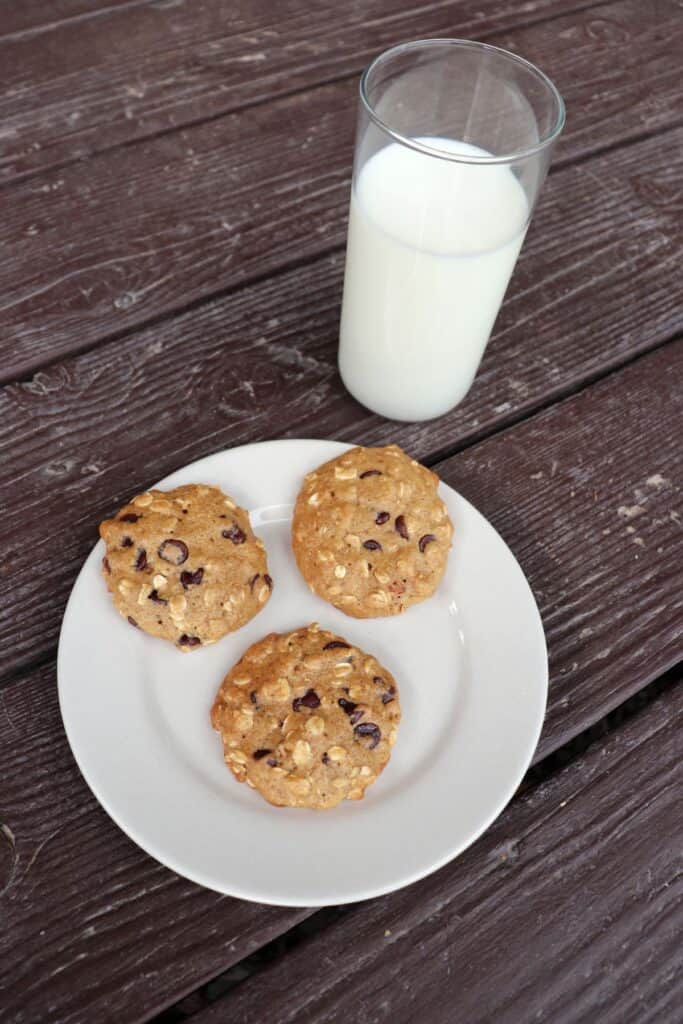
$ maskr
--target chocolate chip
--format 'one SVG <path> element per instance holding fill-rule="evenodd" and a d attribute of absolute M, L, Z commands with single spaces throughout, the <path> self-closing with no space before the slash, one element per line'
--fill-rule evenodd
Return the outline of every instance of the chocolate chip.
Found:
<path fill-rule="evenodd" d="M 406 523 L 404 515 L 399 515 L 395 520 L 395 529 L 404 540 L 409 540 L 409 534 Z"/>
<path fill-rule="evenodd" d="M 154 588 L 148 596 L 148 599 L 156 603 L 164 604 L 168 603 L 167 599 L 160 597 L 157 590 Z"/>
<path fill-rule="evenodd" d="M 265 573 L 263 579 L 264 577 L 264 581 L 271 591 L 273 586 L 273 581 L 271 577 L 268 573 Z"/>
<path fill-rule="evenodd" d="M 376 685 L 384 687 L 385 683 L 385 682 L 382 677 L 378 676 L 374 676 L 373 681 Z"/>
<path fill-rule="evenodd" d="M 382 546 L 381 543 L 373 539 L 369 539 L 363 543 L 363 548 L 370 550 L 382 550 Z"/>
<path fill-rule="evenodd" d="M 436 541 L 435 535 L 431 534 L 425 534 L 419 539 L 418 546 L 421 553 L 425 553 L 424 552 L 428 544 Z"/>
<path fill-rule="evenodd" d="M 182 634 L 179 639 L 178 642 L 180 646 L 184 646 L 193 647 L 200 645 L 201 641 L 199 637 L 185 634 Z"/>
<path fill-rule="evenodd" d="M 260 748 L 255 750 L 252 755 L 255 760 L 259 760 L 267 755 L 272 753 L 272 748 Z"/>
<path fill-rule="evenodd" d="M 390 517 L 390 513 L 386 511 L 379 511 L 375 519 L 375 523 L 378 525 L 383 525 L 388 521 Z"/>
<path fill-rule="evenodd" d="M 200 567 L 195 572 L 185 571 L 181 572 L 180 577 L 180 581 L 184 589 L 188 589 L 192 585 L 197 585 L 201 584 L 203 578 L 204 570 Z"/>
<path fill-rule="evenodd" d="M 381 699 L 383 704 L 387 704 L 394 700 L 394 696 L 391 692 L 386 692 L 381 695 Z"/>
<path fill-rule="evenodd" d="M 337 640 L 333 640 L 324 645 L 323 650 L 338 649 L 350 649 L 350 645 L 343 641 Z"/>
<path fill-rule="evenodd" d="M 230 540 L 235 544 L 243 544 L 246 540 L 246 535 L 236 523 L 231 528 L 222 530 L 221 533 L 223 538 Z"/>
<path fill-rule="evenodd" d="M 251 577 L 248 581 L 249 588 L 253 593 L 253 589 L 256 582 L 260 577 L 260 573 L 257 573 Z"/>
<path fill-rule="evenodd" d="M 320 699 L 314 689 L 308 689 L 306 693 L 301 697 L 295 698 L 292 702 L 293 711 L 298 712 L 303 707 L 314 709 L 320 706 Z"/>
<path fill-rule="evenodd" d="M 129 523 L 134 523 L 138 521 L 141 517 L 141 515 L 134 513 L 125 513 L 119 517 L 119 521 Z"/>
<path fill-rule="evenodd" d="M 324 765 L 328 765 L 330 763 L 330 759 L 326 751 L 322 755 L 321 760 Z"/>
<path fill-rule="evenodd" d="M 187 546 L 183 541 L 176 539 L 171 539 L 163 541 L 158 550 L 159 557 L 168 562 L 175 565 L 181 565 L 186 561 L 189 555 L 189 551 Z"/>
<path fill-rule="evenodd" d="M 266 763 L 271 767 L 276 767 L 278 766 L 278 762 L 276 758 L 268 758 L 267 762 Z"/>
<path fill-rule="evenodd" d="M 182 514 L 188 514 L 188 510 L 185 508 L 183 509 L 182 510 Z"/>
<path fill-rule="evenodd" d="M 345 698 L 338 698 L 338 704 L 347 715 L 351 716 L 356 709 L 357 708 L 357 704 Z"/>
<path fill-rule="evenodd" d="M 133 546 L 133 539 L 128 536 L 123 536 L 121 543 L 121 548 L 127 548 Z"/>
<path fill-rule="evenodd" d="M 130 615 L 127 617 L 127 621 L 133 626 L 137 628 L 139 628 L 137 621 L 131 616 Z"/>
<path fill-rule="evenodd" d="M 350 716 L 350 722 L 353 726 L 362 718 L 365 712 L 363 708 L 359 708 L 353 712 Z"/>
<path fill-rule="evenodd" d="M 257 705 L 258 702 L 257 695 L 256 691 L 252 690 L 251 692 L 250 690 L 250 700 L 252 704 Z"/>
<path fill-rule="evenodd" d="M 354 732 L 355 736 L 359 738 L 368 737 L 371 739 L 369 749 L 374 749 L 380 741 L 381 737 L 381 729 L 375 724 L 370 722 L 366 722 L 355 725 Z"/>
<path fill-rule="evenodd" d="M 377 476 L 382 475 L 381 471 L 374 469 L 370 469 L 365 471 L 359 475 L 359 479 L 364 479 L 373 476 Z"/>
<path fill-rule="evenodd" d="M 102 564 L 105 571 L 109 574 L 111 573 L 111 569 L 110 564 L 107 557 L 105 556 L 102 560 Z"/>
<path fill-rule="evenodd" d="M 135 569 L 139 571 L 144 570 L 147 566 L 147 561 L 146 550 L 143 548 L 139 548 L 137 556 L 135 562 Z"/>

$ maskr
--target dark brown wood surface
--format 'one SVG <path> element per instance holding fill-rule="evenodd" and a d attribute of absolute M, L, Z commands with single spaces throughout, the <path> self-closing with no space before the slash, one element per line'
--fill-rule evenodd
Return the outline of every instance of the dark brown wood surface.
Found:
<path fill-rule="evenodd" d="M 15 2 L 0 37 L 0 74 L 7 85 L 3 113 L 5 133 L 0 180 L 9 181 L 47 167 L 66 163 L 121 144 L 218 116 L 265 99 L 358 73 L 372 56 L 398 40 L 431 36 L 487 38 L 492 32 L 594 7 L 598 0 L 529 0 L 521 19 L 518 3 L 483 0 L 388 6 L 385 0 L 354 0 L 350 3 L 279 0 L 276 8 L 267 0 L 202 0 L 199 12 L 196 3 L 119 2 L 101 7 L 79 0 L 62 0 L 46 19 L 46 4 Z M 594 21 L 582 20 L 581 25 L 606 25 L 599 10 Z M 665 23 L 672 12 L 660 8 Z"/>
<path fill-rule="evenodd" d="M 285 434 L 324 436 L 369 442 L 399 441 L 417 457 L 432 459 L 509 422 L 670 338 L 683 328 L 683 279 L 672 270 L 683 258 L 683 235 L 676 230 L 680 212 L 670 201 L 683 169 L 683 129 L 665 135 L 671 146 L 652 138 L 552 176 L 487 357 L 468 402 L 434 424 L 397 425 L 365 412 L 344 393 L 335 370 L 342 263 L 335 255 L 244 289 L 236 294 L 37 373 L 31 381 L 0 389 L 0 417 L 14 464 L 21 467 L 21 486 L 8 488 L 0 532 L 0 635 L 6 671 L 52 649 L 75 570 L 96 538 L 96 523 L 134 492 L 195 457 L 229 445 Z M 51 580 L 52 602 L 45 603 L 43 577 L 31 571 L 36 550 L 42 551 L 43 571 Z M 27 611 L 22 631 L 16 635 L 15 601 Z M 60 545 L 45 537 L 42 517 L 48 515 Z M 27 514 L 39 506 L 41 516 Z"/>
<path fill-rule="evenodd" d="M 220 981 L 169 1010 L 157 1024 L 186 1020 L 352 1022 L 426 1020 L 679 1021 L 681 931 L 678 692 L 666 685 L 656 706 L 644 688 L 681 659 L 683 356 L 681 191 L 683 116 L 679 79 L 683 26 L 680 3 L 451 0 L 415 6 L 393 0 L 347 3 L 250 0 L 28 0 L 0 5 L 0 241 L 0 705 L 0 1022 L 143 1022 L 232 966 L 246 982 Z M 333 915 L 249 905 L 199 889 L 149 859 L 110 822 L 82 781 L 61 729 L 55 686 L 54 647 L 66 597 L 101 519 L 132 493 L 194 458 L 246 441 L 281 436 L 318 436 L 372 443 L 400 442 L 474 502 L 504 535 L 527 573 L 541 608 L 550 649 L 551 697 L 534 770 L 535 784 L 463 858 L 407 891 Z M 346 395 L 336 374 L 336 342 L 358 71 L 371 55 L 401 38 L 432 34 L 477 36 L 518 51 L 549 71 L 568 101 L 568 123 L 486 358 L 468 401 L 435 424 L 397 425 L 366 412 Z M 620 716 L 631 694 L 642 710 L 626 725 Z M 206 1016 L 198 1007 L 230 989 Z"/>
<path fill-rule="evenodd" d="M 6 38 L 24 34 L 41 35 L 55 30 L 56 27 L 66 23 L 72 25 L 86 19 L 100 17 L 112 8 L 121 7 L 133 8 L 151 0 L 107 0 L 103 4 L 97 0 L 50 0 L 49 4 L 42 0 L 23 0 L 19 3 L 12 0 L 3 0 L 0 9 L 2 16 L 2 27 L 0 33 L 0 41 Z"/>
<path fill-rule="evenodd" d="M 680 845 L 681 793 L 683 786 L 683 686 L 679 688 L 562 770 L 514 802 L 474 848 L 420 885 L 353 908 L 343 918 L 191 1019 L 196 1024 L 332 1024 L 340 1021 L 445 1024 L 466 1020 L 469 1024 L 514 1024 L 530 1021 L 660 1024 L 679 1019 L 683 998 L 683 947 L 680 940 L 683 898 Z"/>
<path fill-rule="evenodd" d="M 307 912 L 254 905 L 225 897 L 181 879 L 142 852 L 113 824 L 89 791 L 73 759 L 61 725 L 53 664 L 32 673 L 0 692 L 0 851 L 0 1020 L 44 1022 L 46 1006 L 51 1006 L 51 1021 L 135 1021 L 146 1017 L 298 922 Z"/>
<path fill-rule="evenodd" d="M 548 718 L 536 757 L 537 761 L 609 711 L 680 659 L 683 607 L 677 568 L 682 562 L 683 530 L 671 531 L 672 518 L 682 513 L 679 483 L 675 481 L 677 447 L 683 426 L 683 341 L 665 347 L 567 400 L 437 466 L 439 473 L 482 509 L 515 550 L 538 598 L 551 652 L 551 685 Z M 0 807 L 5 808 L 14 838 L 5 870 L 11 943 L 0 954 L 14 982 L 10 993 L 20 1006 L 39 1007 L 48 990 L 66 1021 L 75 1006 L 92 1018 L 107 1010 L 117 1019 L 132 1019 L 140 997 L 148 1008 L 179 997 L 194 977 L 196 985 L 249 953 L 259 935 L 263 944 L 305 914 L 255 908 L 205 892 L 158 866 L 121 835 L 88 793 L 60 729 L 53 668 L 36 670 L 0 691 Z M 98 963 L 97 984 L 76 995 L 72 980 L 92 963 Z M 146 968 L 131 991 L 119 991 L 120 978 L 143 956 Z M 40 903 L 42 935 L 32 938 L 31 953 L 16 937 L 33 935 L 33 908 Z M 51 886 L 63 894 L 58 903 L 43 897 Z M 176 937 L 169 948 L 168 930 Z M 618 564 L 620 579 L 611 577 Z M 624 422 L 624 406 L 632 411 Z"/>
<path fill-rule="evenodd" d="M 0 239 L 5 257 L 0 266 L 0 302 L 5 354 L 0 380 L 25 376 L 42 363 L 89 346 L 244 282 L 308 260 L 342 245 L 346 223 L 357 89 L 353 78 L 258 105 L 41 174 L 3 189 L 5 215 L 0 223 Z M 552 70 L 560 88 L 572 94 L 572 107 L 558 156 L 564 163 L 683 121 L 677 57 L 683 43 L 683 23 L 674 0 L 657 0 L 658 19 L 644 18 L 640 0 L 624 0 L 599 10 L 611 16 L 577 30 L 575 15 L 507 33 L 499 40 L 543 64 L 552 53 Z M 642 166 L 643 186 L 664 205 L 673 180 L 665 162 L 676 161 L 675 136 L 669 136 L 654 170 Z M 609 204 L 609 195 L 598 171 L 584 166 L 585 187 L 593 203 Z M 582 205 L 572 211 L 572 221 L 583 213 Z"/>
<path fill-rule="evenodd" d="M 537 756 L 542 757 L 569 740 L 683 657 L 683 592 L 680 585 L 683 560 L 683 475 L 681 471 L 681 439 L 683 435 L 683 340 L 664 347 L 572 397 L 436 466 L 440 476 L 481 509 L 512 547 L 532 585 L 542 615 L 550 653 L 550 701 Z"/>

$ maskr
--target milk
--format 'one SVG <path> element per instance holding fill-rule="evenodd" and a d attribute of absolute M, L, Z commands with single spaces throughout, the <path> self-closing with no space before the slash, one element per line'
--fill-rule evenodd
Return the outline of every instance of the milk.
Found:
<path fill-rule="evenodd" d="M 389 418 L 420 421 L 441 415 L 463 399 L 473 381 L 524 238 L 530 210 L 524 190 L 508 166 L 458 163 L 429 156 L 394 142 L 374 154 L 363 166 L 352 191 L 340 336 L 339 367 L 345 386 L 361 403 Z M 445 139 L 423 138 L 418 141 L 441 150 L 479 156 L 490 155 L 476 146 Z"/>

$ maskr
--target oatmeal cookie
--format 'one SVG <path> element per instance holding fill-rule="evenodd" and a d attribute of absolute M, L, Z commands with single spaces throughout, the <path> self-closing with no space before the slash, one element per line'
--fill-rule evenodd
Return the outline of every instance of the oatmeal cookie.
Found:
<path fill-rule="evenodd" d="M 312 591 L 351 616 L 362 618 L 397 614 L 434 594 L 445 570 L 453 529 L 444 503 L 437 494 L 438 476 L 412 459 L 396 445 L 380 448 L 354 448 L 308 474 L 298 496 L 292 521 L 293 548 L 298 567 Z"/>
<path fill-rule="evenodd" d="M 285 634 L 272 633 L 250 647 L 226 677 L 217 694 L 211 713 L 212 726 L 221 734 L 226 764 L 239 782 L 246 782 L 273 805 L 327 809 L 346 799 L 362 799 L 366 788 L 379 776 L 389 760 L 401 715 L 398 688 L 392 674 L 374 658 L 348 641 L 313 624 Z"/>
<path fill-rule="evenodd" d="M 273 589 L 263 542 L 253 534 L 247 513 L 217 487 L 191 484 L 167 492 L 154 490 L 136 496 L 113 517 L 100 524 L 100 534 L 106 545 L 102 571 L 117 610 L 128 622 L 152 635 L 170 639 L 184 652 L 215 641 L 245 624 L 264 607 Z"/>

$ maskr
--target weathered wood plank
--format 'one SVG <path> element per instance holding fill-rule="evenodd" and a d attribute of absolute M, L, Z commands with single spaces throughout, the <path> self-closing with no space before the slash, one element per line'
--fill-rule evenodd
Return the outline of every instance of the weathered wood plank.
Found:
<path fill-rule="evenodd" d="M 680 574 L 682 562 L 678 443 L 681 431 L 683 343 L 675 343 L 650 355 L 575 396 L 439 465 L 443 477 L 477 502 L 513 546 L 539 597 L 551 654 L 550 705 L 537 759 L 598 719 L 682 656 Z M 115 1019 L 136 1020 L 136 1012 L 174 1000 L 298 918 L 265 912 L 253 922 L 244 906 L 199 891 L 152 863 L 110 825 L 85 790 L 60 729 L 52 670 L 44 667 L 0 690 L 0 805 L 5 823 L 19 840 L 19 862 L 11 849 L 3 860 L 12 946 L 1 961 L 29 1008 L 50 997 L 64 1020 L 93 1019 L 105 998 Z M 73 983 L 87 960 L 97 965 L 91 986 Z M 144 964 L 131 985 L 129 972 L 137 962 Z"/>
<path fill-rule="evenodd" d="M 683 1001 L 683 950 L 680 940 L 683 889 L 680 848 L 680 795 L 683 784 L 683 688 L 679 686 L 566 768 L 514 802 L 481 840 L 458 860 L 426 880 L 396 894 L 355 907 L 339 921 L 237 987 L 210 1008 L 191 1017 L 194 1024 L 267 1021 L 271 1024 L 331 1024 L 335 1021 L 450 1024 L 454 1021 L 509 1024 L 537 1019 L 562 1024 L 599 1020 L 603 1024 L 675 1024 Z"/>
<path fill-rule="evenodd" d="M 16 684 L 0 693 L 0 1018 L 4 1022 L 75 1022 L 144 1020 L 168 1002 L 169 993 L 182 994 L 240 959 L 305 916 L 306 911 L 266 907 L 229 899 L 181 879 L 146 855 L 113 824 L 92 796 L 75 765 L 61 725 L 53 666 L 35 671 L 23 685 Z"/>
<path fill-rule="evenodd" d="M 496 44 L 519 53 L 548 72 L 561 90 L 567 109 L 567 128 L 558 145 L 557 159 L 562 162 L 610 147 L 613 132 L 620 141 L 641 133 L 653 133 L 683 121 L 683 100 L 679 91 L 675 96 L 674 68 L 683 39 L 683 24 L 675 3 L 665 1 L 646 4 L 616 3 L 530 29 L 524 38 L 525 48 L 517 50 L 517 34 L 511 31 L 496 37 Z M 628 112 L 621 108 L 620 94 L 629 81 Z M 652 63 L 652 73 L 644 77 L 640 57 Z"/>
<path fill-rule="evenodd" d="M 0 65 L 7 87 L 0 109 L 3 121 L 3 151 L 0 160 L 0 181 L 8 181 L 57 163 L 64 163 L 120 144 L 228 112 L 248 104 L 359 72 L 373 55 L 400 39 L 443 35 L 486 38 L 494 31 L 592 7 L 598 0 L 532 0 L 522 6 L 517 0 L 448 0 L 416 6 L 380 0 L 355 0 L 342 4 L 329 0 L 312 5 L 304 0 L 280 0 L 275 11 L 269 0 L 255 0 L 158 3 L 120 0 L 96 11 L 84 0 L 63 0 L 47 17 L 45 5 L 21 2 L 0 36 Z"/>
<path fill-rule="evenodd" d="M 104 17 L 114 8 L 128 7 L 132 8 L 152 0 L 52 0 L 48 3 L 43 0 L 4 0 L 1 11 L 2 19 L 0 26 L 0 44 L 9 36 L 20 34 L 27 34 L 39 35 L 45 32 L 52 32 L 67 22 L 72 26 L 76 22 L 85 18 Z"/>
<path fill-rule="evenodd" d="M 673 271 L 683 258 L 676 194 L 683 166 L 683 131 L 669 135 L 666 147 L 657 138 L 554 174 L 512 285 L 512 293 L 470 399 L 451 414 L 430 424 L 397 425 L 365 412 L 345 394 L 336 376 L 335 353 L 342 264 L 337 255 L 243 290 L 231 296 L 37 374 L 32 381 L 0 390 L 0 456 L 6 474 L 0 504 L 0 640 L 6 671 L 48 651 L 55 641 L 64 603 L 78 567 L 96 537 L 96 523 L 131 493 L 192 459 L 227 446 L 275 436 L 320 436 L 379 443 L 395 440 L 423 459 L 473 440 L 671 337 L 683 324 L 683 280 Z M 34 571 L 39 553 L 42 572 Z"/>
<path fill-rule="evenodd" d="M 14 379 L 45 363 L 254 278 L 312 258 L 344 244 L 357 84 L 349 79 L 130 146 L 20 182 L 7 189 L 0 236 L 4 257 L 0 268 L 3 380 Z M 506 34 L 504 41 L 546 65 L 573 99 L 561 158 L 567 160 L 675 122 L 682 112 L 676 55 L 683 41 L 683 18 L 670 0 L 655 0 L 659 18 L 643 22 L 643 6 L 633 0 L 601 9 L 599 22 L 562 19 Z M 609 200 L 585 170 L 590 201 Z M 675 162 L 678 156 L 667 148 L 675 137 L 667 135 L 662 156 Z M 650 179 L 643 167 L 643 187 L 655 191 L 658 179 Z M 596 106 L 607 118 L 596 125 Z M 581 221 L 582 208 L 571 212 Z"/>
<path fill-rule="evenodd" d="M 528 576 L 543 618 L 550 655 L 551 697 L 537 756 L 546 756 L 683 658 L 683 595 L 680 584 L 683 567 L 683 477 L 679 443 L 683 433 L 683 340 L 646 357 L 567 400 L 439 464 L 438 473 L 483 511 L 508 541 Z"/>

